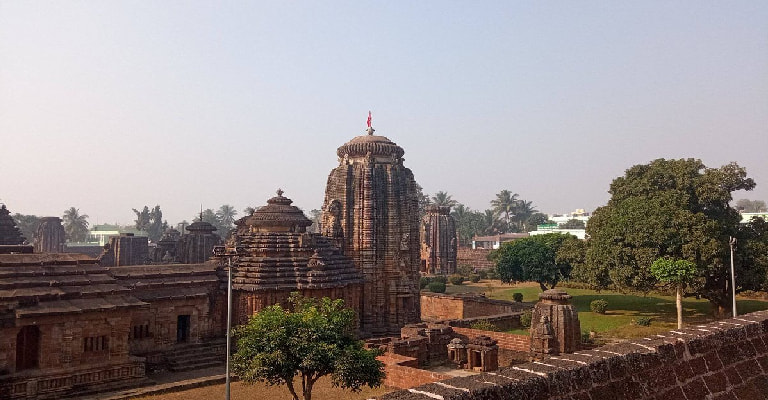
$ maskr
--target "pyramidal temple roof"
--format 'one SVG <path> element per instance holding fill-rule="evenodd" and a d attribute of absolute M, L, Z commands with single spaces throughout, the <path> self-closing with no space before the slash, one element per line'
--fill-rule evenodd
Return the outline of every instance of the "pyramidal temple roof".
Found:
<path fill-rule="evenodd" d="M 10 211 L 6 208 L 5 204 L 0 204 L 0 245 L 20 245 L 24 243 L 26 239 L 22 234 L 13 219 L 10 215 Z"/>

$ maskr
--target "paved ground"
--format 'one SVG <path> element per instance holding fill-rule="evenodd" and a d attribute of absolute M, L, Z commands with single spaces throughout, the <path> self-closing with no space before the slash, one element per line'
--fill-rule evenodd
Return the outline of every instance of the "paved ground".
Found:
<path fill-rule="evenodd" d="M 148 396 L 163 393 L 187 390 L 192 388 L 225 383 L 225 366 L 220 366 L 204 369 L 181 372 L 164 372 L 151 374 L 147 377 L 152 381 L 150 385 L 138 388 L 127 389 L 119 391 L 103 393 L 87 396 L 77 398 L 77 400 L 116 400 L 129 399 Z"/>

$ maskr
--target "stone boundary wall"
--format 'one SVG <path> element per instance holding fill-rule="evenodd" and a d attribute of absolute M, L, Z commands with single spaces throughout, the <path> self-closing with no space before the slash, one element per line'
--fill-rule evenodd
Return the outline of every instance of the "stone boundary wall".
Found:
<path fill-rule="evenodd" d="M 443 380 L 450 379 L 451 376 L 418 368 L 419 363 L 416 358 L 399 355 L 390 353 L 377 357 L 377 359 L 385 364 L 385 368 L 386 376 L 384 382 L 384 386 L 406 389 L 425 384 Z"/>
<path fill-rule="evenodd" d="M 439 321 L 492 316 L 503 314 L 519 313 L 532 307 L 529 303 L 520 303 L 504 300 L 490 299 L 481 294 L 472 293 L 470 294 L 454 294 L 454 295 L 425 292 L 421 294 L 421 317 L 423 321 Z"/>
<path fill-rule="evenodd" d="M 520 313 L 516 313 L 512 314 L 506 314 L 483 316 L 484 317 L 467 318 L 455 320 L 439 321 L 445 323 L 454 328 L 458 327 L 461 328 L 470 328 L 475 323 L 482 321 L 487 321 L 497 327 L 498 330 L 505 331 L 520 328 Z"/>
<path fill-rule="evenodd" d="M 488 336 L 498 341 L 497 345 L 502 349 L 524 352 L 528 352 L 530 349 L 530 337 L 526 335 L 520 335 L 501 332 L 497 332 L 473 329 L 469 328 L 453 327 L 453 331 L 457 334 L 470 338 L 482 335 Z"/>
<path fill-rule="evenodd" d="M 589 400 L 607 399 L 612 400 L 704 400 L 747 400 L 768 399 L 768 311 L 760 311 L 735 318 L 671 331 L 649 337 L 548 358 L 538 362 L 527 363 L 469 377 L 454 378 L 383 395 L 380 400 L 482 400 L 486 399 Z"/>
<path fill-rule="evenodd" d="M 457 249 L 457 255 L 456 266 L 469 265 L 478 269 L 490 269 L 495 266 L 494 262 L 487 260 L 488 255 L 491 251 L 491 249 L 473 249 L 466 247 L 461 247 Z"/>

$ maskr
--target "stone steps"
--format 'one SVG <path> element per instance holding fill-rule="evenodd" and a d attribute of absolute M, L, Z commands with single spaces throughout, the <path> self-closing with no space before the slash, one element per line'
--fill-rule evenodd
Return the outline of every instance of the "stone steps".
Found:
<path fill-rule="evenodd" d="M 176 349 L 172 352 L 166 355 L 168 370 L 175 372 L 187 371 L 212 367 L 224 364 L 226 361 L 226 345 L 224 341 L 218 340 L 216 341 L 188 345 Z"/>

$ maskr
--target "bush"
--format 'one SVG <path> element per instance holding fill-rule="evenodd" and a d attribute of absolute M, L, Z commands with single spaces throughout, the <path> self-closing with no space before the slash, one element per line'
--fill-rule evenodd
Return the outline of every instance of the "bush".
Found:
<path fill-rule="evenodd" d="M 493 280 L 498 279 L 498 275 L 494 270 L 490 270 L 486 272 L 487 278 L 488 279 Z"/>
<path fill-rule="evenodd" d="M 607 309 L 608 303 L 603 299 L 597 299 L 599 300 L 595 300 L 590 303 L 590 310 L 595 313 L 601 314 L 605 314 Z"/>
<path fill-rule="evenodd" d="M 431 281 L 429 277 L 421 277 L 420 279 L 419 286 L 420 284 L 420 289 L 424 289 L 430 282 Z"/>
<path fill-rule="evenodd" d="M 487 271 L 482 269 L 477 272 L 481 279 L 487 279 Z"/>
<path fill-rule="evenodd" d="M 474 269 L 471 265 L 464 264 L 457 266 L 457 274 L 461 275 L 465 277 L 468 277 L 473 273 Z"/>
<path fill-rule="evenodd" d="M 488 320 L 486 319 L 482 319 L 484 320 L 481 320 L 471 324 L 470 327 L 472 329 L 488 331 L 498 331 L 498 328 Z"/>
<path fill-rule="evenodd" d="M 519 292 L 515 292 L 514 294 L 513 292 L 513 300 L 516 302 L 522 302 L 523 300 L 523 294 Z"/>
<path fill-rule="evenodd" d="M 530 310 L 525 310 L 520 316 L 520 323 L 521 327 L 526 328 L 530 328 L 531 324 L 532 316 L 532 311 Z"/>
<path fill-rule="evenodd" d="M 462 285 L 465 279 L 462 275 L 456 274 L 450 276 L 449 281 L 454 285 Z"/>
<path fill-rule="evenodd" d="M 481 278 L 479 274 L 470 274 L 469 279 L 471 282 L 475 283 L 479 282 Z"/>
<path fill-rule="evenodd" d="M 650 326 L 651 324 L 652 318 L 650 317 L 646 317 L 640 316 L 642 317 L 637 317 L 637 319 L 635 321 L 636 325 L 641 326 Z"/>
<path fill-rule="evenodd" d="M 444 284 L 448 283 L 447 282 L 447 280 L 446 276 L 442 275 L 438 275 L 436 276 L 428 278 L 430 279 L 430 282 L 440 282 Z"/>
<path fill-rule="evenodd" d="M 444 293 L 446 290 L 446 284 L 442 282 L 435 281 L 431 281 L 427 286 L 427 290 L 434 293 Z"/>

